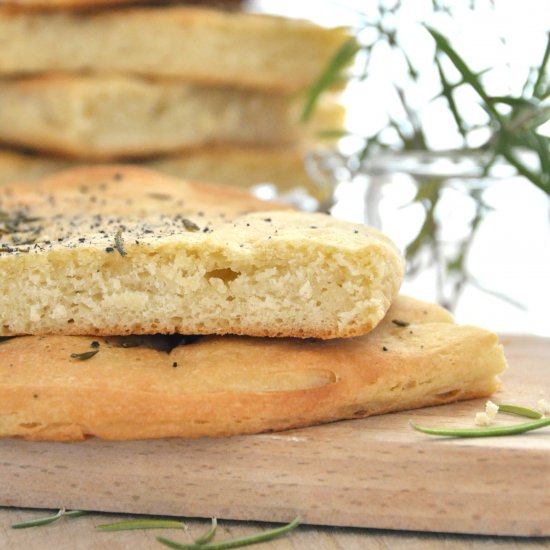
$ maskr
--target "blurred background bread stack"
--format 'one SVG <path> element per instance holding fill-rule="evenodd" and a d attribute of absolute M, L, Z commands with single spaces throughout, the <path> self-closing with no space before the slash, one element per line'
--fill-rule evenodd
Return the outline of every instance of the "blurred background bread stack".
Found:
<path fill-rule="evenodd" d="M 283 190 L 299 185 L 314 190 L 302 164 L 303 151 L 314 143 L 321 131 L 342 128 L 344 111 L 332 92 L 325 94 L 310 124 L 299 122 L 306 89 L 317 80 L 335 53 L 349 38 L 344 28 L 327 29 L 308 22 L 243 11 L 240 2 L 141 5 L 123 0 L 0 0 L 0 182 L 30 179 L 78 164 L 136 161 L 184 178 L 247 185 L 271 181 Z"/>

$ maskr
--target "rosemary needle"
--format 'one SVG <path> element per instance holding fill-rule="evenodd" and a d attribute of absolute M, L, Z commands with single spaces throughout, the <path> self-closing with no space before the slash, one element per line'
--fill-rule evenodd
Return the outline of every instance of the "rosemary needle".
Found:
<path fill-rule="evenodd" d="M 301 520 L 297 517 L 290 523 L 274 529 L 239 538 L 231 539 L 210 544 L 202 544 L 198 543 L 188 544 L 182 544 L 163 537 L 157 537 L 157 541 L 168 547 L 178 550 L 222 550 L 242 547 L 272 540 L 288 533 L 297 527 Z"/>
<path fill-rule="evenodd" d="M 550 417 L 540 418 L 540 419 L 525 423 L 506 426 L 498 426 L 482 428 L 432 428 L 419 425 L 411 421 L 408 422 L 412 428 L 418 431 L 431 435 L 437 435 L 459 437 L 483 437 L 502 436 L 519 434 L 548 426 L 550 426 Z"/>
<path fill-rule="evenodd" d="M 66 511 L 62 508 L 54 515 L 41 518 L 24 522 L 13 524 L 12 523 L 11 528 L 16 529 L 21 529 L 47 525 L 55 522 L 62 517 L 71 517 L 73 518 L 82 516 L 88 513 L 87 512 L 74 510 L 75 511 Z"/>
<path fill-rule="evenodd" d="M 528 408 L 520 406 L 509 404 L 499 404 L 498 407 L 499 412 L 502 412 L 535 419 L 540 419 L 544 416 L 539 412 L 533 409 Z"/>
<path fill-rule="evenodd" d="M 70 356 L 72 359 L 76 359 L 82 361 L 88 360 L 95 356 L 95 355 L 100 351 L 96 349 L 96 350 L 89 351 L 81 353 L 71 353 Z"/>
<path fill-rule="evenodd" d="M 114 247 L 119 253 L 123 257 L 127 255 L 127 253 L 124 247 L 123 237 L 122 236 L 122 230 L 120 229 L 116 232 L 115 237 L 115 245 Z"/>
<path fill-rule="evenodd" d="M 151 520 L 136 520 L 116 522 L 114 523 L 97 525 L 95 529 L 104 532 L 146 529 L 186 529 L 187 527 L 184 522 L 173 520 L 157 520 L 153 519 Z"/>
<path fill-rule="evenodd" d="M 211 522 L 211 528 L 203 535 L 195 540 L 194 545 L 204 545 L 212 541 L 215 536 L 217 529 L 217 519 L 212 517 Z"/>

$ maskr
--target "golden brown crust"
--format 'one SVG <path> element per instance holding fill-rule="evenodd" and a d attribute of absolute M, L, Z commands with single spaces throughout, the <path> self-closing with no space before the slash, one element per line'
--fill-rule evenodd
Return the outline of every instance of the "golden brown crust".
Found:
<path fill-rule="evenodd" d="M 225 11 L 195 6 L 137 7 L 100 11 L 96 13 L 76 13 L 64 10 L 49 13 L 18 11 L 0 7 L 0 74 L 7 76 L 55 71 L 78 71 L 111 72 L 175 78 L 197 83 L 235 86 L 290 93 L 305 89 L 314 82 L 334 54 L 350 37 L 344 28 L 326 29 L 308 22 L 258 14 Z"/>
<path fill-rule="evenodd" d="M 243 9 L 243 0 L 186 0 L 183 2 L 180 0 L 0 0 L 0 7 L 16 11 L 55 11 L 59 10 L 84 11 L 97 11 L 98 9 L 113 8 L 118 9 L 126 7 L 132 7 L 145 5 L 151 7 L 165 7 L 180 4 L 191 5 L 228 10 Z"/>
<path fill-rule="evenodd" d="M 36 182 L 17 182 L 3 186 L 0 193 L 0 203 L 5 208 L 30 207 L 45 215 L 68 214 L 84 214 L 92 210 L 102 214 L 137 215 L 143 216 L 161 213 L 169 215 L 185 212 L 201 211 L 212 217 L 223 213 L 228 216 L 237 216 L 246 212 L 290 209 L 288 205 L 260 200 L 245 190 L 219 184 L 188 181 L 160 173 L 155 170 L 132 165 L 112 164 L 83 166 L 63 171 L 47 176 Z M 98 205 L 96 201 L 89 203 L 92 195 L 98 199 L 105 198 L 105 203 Z"/>
<path fill-rule="evenodd" d="M 320 201 L 327 199 L 331 189 L 329 185 L 321 186 L 313 181 L 308 174 L 304 165 L 305 152 L 302 148 L 286 147 L 249 147 L 232 145 L 200 148 L 152 159 L 135 161 L 139 164 L 182 179 L 205 182 L 211 182 L 247 188 L 259 184 L 269 183 L 275 185 L 279 193 L 297 189 L 304 190 L 311 196 Z M 78 165 L 78 161 L 0 148 L 0 185 L 20 181 L 35 181 L 60 171 L 73 168 Z"/>
<path fill-rule="evenodd" d="M 0 0 L 0 7 L 4 7 L 15 11 L 17 10 L 24 11 L 31 10 L 44 11 L 69 9 L 73 10 L 101 8 L 106 7 L 145 4 L 153 4 L 165 5 L 171 3 L 164 1 L 156 2 L 153 0 Z"/>
<path fill-rule="evenodd" d="M 119 339 L 98 339 L 99 347 L 92 348 L 92 338 L 55 336 L 16 338 L 0 343 L 0 436 L 17 436 L 37 440 L 71 441 L 93 436 L 109 439 L 220 436 L 285 429 L 350 418 L 354 418 L 490 395 L 498 386 L 497 375 L 507 367 L 500 344 L 493 333 L 473 327 L 456 326 L 448 313 L 438 307 L 400 296 L 392 306 L 383 322 L 371 334 L 350 340 L 308 341 L 262 339 L 241 337 L 208 337 L 187 345 L 173 348 L 170 353 L 145 347 L 122 348 Z M 70 354 L 99 350 L 95 356 L 87 360 L 71 359 Z"/>

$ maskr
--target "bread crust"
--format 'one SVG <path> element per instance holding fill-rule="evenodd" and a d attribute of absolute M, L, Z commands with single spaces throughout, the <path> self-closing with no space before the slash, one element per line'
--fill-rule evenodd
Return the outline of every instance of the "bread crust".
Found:
<path fill-rule="evenodd" d="M 168 6 L 171 4 L 176 4 L 179 0 L 74 0 L 0 0 L 0 6 L 16 11 L 41 11 L 72 10 L 94 10 L 111 7 L 124 7 L 129 5 L 134 6 L 142 4 L 147 4 L 151 6 Z M 221 0 L 228 8 L 238 6 L 242 0 Z M 206 0 L 202 2 L 205 6 L 223 7 L 220 2 L 216 3 L 213 1 Z M 196 3 L 201 4 L 200 0 Z"/>
<path fill-rule="evenodd" d="M 304 165 L 306 154 L 302 147 L 257 147 L 228 145 L 221 146 L 197 148 L 183 152 L 144 160 L 140 159 L 133 161 L 138 164 L 181 179 L 224 184 L 239 187 L 251 187 L 255 185 L 269 183 L 275 185 L 279 193 L 299 189 L 306 190 L 309 195 L 321 201 L 327 199 L 330 190 L 315 183 L 308 174 Z M 71 159 L 26 153 L 12 149 L 0 149 L 0 185 L 21 181 L 34 181 L 61 171 L 77 167 L 79 162 Z"/>
<path fill-rule="evenodd" d="M 170 6 L 166 7 L 135 7 L 91 13 L 78 13 L 62 10 L 55 12 L 29 12 L 0 7 L 0 74 L 8 76 L 56 71 L 76 72 L 80 71 L 113 72 L 182 79 L 189 82 L 291 93 L 305 89 L 317 79 L 335 52 L 350 38 L 345 28 L 326 29 L 308 22 L 266 15 L 227 11 L 195 6 Z"/>
<path fill-rule="evenodd" d="M 506 362 L 496 334 L 478 328 L 455 325 L 447 312 L 436 306 L 399 296 L 382 322 L 372 333 L 354 339 L 330 341 L 236 337 L 206 337 L 188 345 L 175 347 L 169 353 L 145 346 L 124 348 L 116 338 L 97 339 L 99 346 L 94 348 L 90 337 L 65 336 L 19 337 L 0 343 L 0 436 L 38 440 L 73 441 L 92 436 L 115 440 L 172 437 L 215 437 L 280 430 L 491 395 L 499 385 L 497 375 L 506 368 Z M 71 359 L 71 354 L 95 350 L 99 353 L 87 360 Z M 395 324 L 395 320 L 408 322 L 407 327 Z"/>

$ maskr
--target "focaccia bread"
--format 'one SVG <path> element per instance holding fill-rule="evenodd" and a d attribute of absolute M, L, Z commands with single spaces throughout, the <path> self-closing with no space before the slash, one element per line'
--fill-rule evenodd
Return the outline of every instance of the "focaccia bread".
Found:
<path fill-rule="evenodd" d="M 250 187 L 258 184 L 269 183 L 275 184 L 279 193 L 299 189 L 304 190 L 311 196 L 319 200 L 326 199 L 330 190 L 315 183 L 309 176 L 304 165 L 305 153 L 301 148 L 289 147 L 255 147 L 230 145 L 232 146 L 205 147 L 138 162 L 142 165 L 182 179 L 205 182 L 210 182 L 242 187 Z M 0 185 L 20 181 L 34 181 L 61 171 L 78 166 L 78 161 L 0 148 Z"/>
<path fill-rule="evenodd" d="M 79 167 L 53 174 L 36 181 L 20 181 L 0 186 L 0 223 L 6 224 L 14 210 L 19 212 L 19 223 L 36 223 L 40 228 L 50 218 L 64 216 L 100 215 L 111 216 L 138 216 L 144 218 L 150 215 L 162 214 L 172 216 L 193 213 L 201 218 L 232 218 L 254 211 L 285 210 L 291 209 L 288 205 L 258 199 L 246 190 L 230 186 L 183 180 L 142 167 L 127 165 L 96 165 Z M 32 221 L 28 220 L 31 210 L 42 218 Z M 3 231 L 1 237 L 10 241 L 10 232 Z"/>
<path fill-rule="evenodd" d="M 318 78 L 338 49 L 350 38 L 346 30 L 341 28 L 327 29 L 308 22 L 266 15 L 236 12 L 189 6 L 141 7 L 86 13 L 13 11 L 8 7 L 0 8 L 0 75 L 28 74 L 55 71 L 80 71 L 129 73 L 157 77 L 169 77 L 204 84 L 226 85 L 266 90 L 292 92 L 305 89 Z"/>
<path fill-rule="evenodd" d="M 5 6 L 12 9 L 27 10 L 64 10 L 95 9 L 104 7 L 146 4 L 151 5 L 166 6 L 172 4 L 178 3 L 178 0 L 0 0 L 0 6 Z M 239 7 L 243 0 L 185 0 L 185 4 L 194 4 L 219 8 L 232 9 Z"/>
<path fill-rule="evenodd" d="M 201 86 L 169 80 L 150 80 L 132 76 L 46 75 L 32 78 L 0 80 L 0 142 L 41 151 L 47 151 L 82 159 L 114 159 L 151 156 L 215 144 L 290 146 L 306 140 L 322 130 L 340 130 L 343 126 L 344 108 L 328 98 L 320 106 L 311 124 L 299 123 L 301 102 L 286 95 L 231 88 L 220 88 Z"/>
<path fill-rule="evenodd" d="M 92 435 L 108 439 L 221 436 L 279 430 L 439 404 L 489 395 L 498 388 L 498 376 L 506 367 L 506 361 L 495 334 L 479 328 L 455 325 L 448 313 L 437 306 L 398 296 L 382 323 L 374 331 L 362 337 L 329 341 L 255 338 L 230 336 L 195 338 L 155 337 L 99 338 L 70 336 L 18 337 L 0 343 L 0 436 L 17 436 L 37 440 L 79 440 Z"/>
<path fill-rule="evenodd" d="M 187 199 L 184 183 L 137 168 L 84 169 L 45 180 L 41 183 L 0 187 L 0 205 L 5 230 L 0 238 L 0 335 L 33 334 L 148 334 L 152 333 L 227 334 L 329 338 L 349 337 L 367 333 L 380 322 L 398 291 L 403 277 L 404 262 L 393 242 L 373 228 L 337 220 L 327 215 L 287 211 L 257 212 L 265 204 L 237 189 L 191 186 L 193 194 Z"/>

